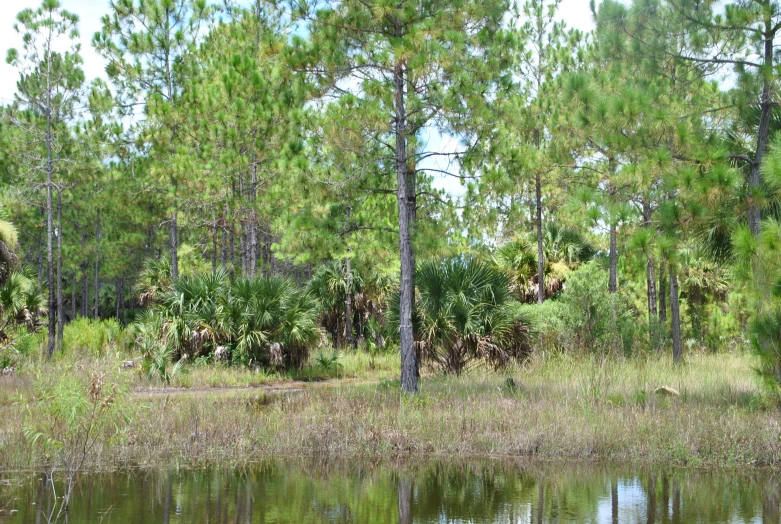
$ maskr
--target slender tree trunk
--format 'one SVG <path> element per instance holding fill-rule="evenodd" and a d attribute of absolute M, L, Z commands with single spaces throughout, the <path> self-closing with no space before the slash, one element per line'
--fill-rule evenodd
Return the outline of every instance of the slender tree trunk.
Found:
<path fill-rule="evenodd" d="M 253 162 L 251 176 L 251 185 L 249 189 L 249 193 L 251 209 L 250 236 L 249 242 L 250 254 L 249 260 L 250 270 L 250 276 L 254 278 L 256 273 L 258 254 L 258 218 L 256 210 L 256 196 L 257 174 L 256 156 L 253 154 Z"/>
<path fill-rule="evenodd" d="M 122 307 L 124 300 L 124 277 L 118 277 L 116 285 L 116 321 L 121 322 L 122 320 Z"/>
<path fill-rule="evenodd" d="M 227 270 L 227 248 L 228 248 L 226 220 L 227 220 L 228 209 L 226 204 L 220 223 L 222 235 L 221 244 L 221 265 L 223 270 Z"/>
<path fill-rule="evenodd" d="M 610 267 L 609 276 L 609 290 L 610 294 L 616 294 L 617 292 L 617 231 L 615 224 L 610 224 L 609 240 L 610 244 L 609 249 L 609 263 Z"/>
<path fill-rule="evenodd" d="M 671 266 L 670 271 L 670 301 L 671 323 L 673 350 L 673 359 L 674 363 L 679 364 L 682 359 L 682 345 L 680 320 L 679 297 L 679 290 L 677 273 Z"/>
<path fill-rule="evenodd" d="M 37 272 L 38 282 L 43 282 L 43 277 L 44 260 L 45 242 L 44 238 L 45 234 L 45 231 L 42 231 L 41 236 L 38 242 Z"/>
<path fill-rule="evenodd" d="M 354 346 L 353 329 L 353 322 L 352 299 L 353 299 L 352 286 L 351 255 L 351 248 L 348 240 L 347 245 L 347 255 L 345 261 L 346 293 L 345 304 L 345 320 L 346 342 L 348 346 Z M 349 228 L 351 208 L 348 204 L 346 208 L 346 220 Z"/>
<path fill-rule="evenodd" d="M 658 315 L 657 308 L 656 277 L 655 272 L 655 262 L 652 253 L 648 253 L 648 258 L 646 266 L 647 278 L 647 298 L 649 325 L 651 325 L 654 319 Z M 647 228 L 651 228 L 651 207 L 647 200 L 643 200 L 643 225 Z"/>
<path fill-rule="evenodd" d="M 170 245 L 171 267 L 171 276 L 173 281 L 178 280 L 179 273 L 178 260 L 178 210 L 175 209 L 172 213 L 170 225 Z"/>
<path fill-rule="evenodd" d="M 257 259 L 256 255 L 257 249 L 257 241 L 256 222 L 257 218 L 255 210 L 253 208 L 251 212 L 249 228 L 249 255 L 248 259 L 249 273 L 250 277 L 254 278 L 256 274 Z"/>
<path fill-rule="evenodd" d="M 94 288 L 94 308 L 93 315 L 94 319 L 99 319 L 99 286 L 100 278 L 99 280 L 100 246 L 100 208 L 97 208 L 96 217 L 95 240 L 95 245 Z"/>
<path fill-rule="evenodd" d="M 216 273 L 217 263 L 217 249 L 218 229 L 218 220 L 216 217 L 212 229 L 212 246 L 211 267 L 212 273 Z"/>
<path fill-rule="evenodd" d="M 64 323 L 64 307 L 63 284 L 62 259 L 62 237 L 63 233 L 62 218 L 62 191 L 58 186 L 57 193 L 57 228 L 56 232 L 57 240 L 57 307 L 57 321 L 58 325 L 57 330 L 56 344 L 57 348 L 61 350 L 62 346 Z"/>
<path fill-rule="evenodd" d="M 81 266 L 82 273 L 81 276 L 82 298 L 81 307 L 81 312 L 83 317 L 88 317 L 89 292 L 88 287 L 88 283 L 87 272 L 88 266 L 87 262 L 83 262 Z M 86 243 L 83 237 L 82 242 L 82 247 L 86 252 Z"/>
<path fill-rule="evenodd" d="M 53 355 L 56 345 L 57 314 L 56 305 L 56 297 L 53 248 L 53 174 L 51 118 L 51 90 L 47 88 L 46 144 L 47 153 L 46 172 L 47 179 L 46 190 L 47 255 L 48 315 L 48 341 L 47 350 L 49 359 Z"/>
<path fill-rule="evenodd" d="M 758 72 L 763 78 L 762 91 L 760 101 L 760 119 L 757 137 L 757 142 L 754 160 L 751 164 L 748 179 L 749 193 L 748 197 L 747 214 L 749 229 L 754 236 L 759 234 L 761 227 L 761 211 L 758 200 L 762 182 L 760 169 L 768 147 L 770 132 L 770 122 L 774 104 L 772 90 L 773 79 L 770 75 L 773 68 L 774 38 L 775 34 L 772 21 L 769 17 L 765 23 L 763 63 L 764 68 Z"/>
<path fill-rule="evenodd" d="M 664 273 L 665 265 L 662 260 L 659 269 L 659 319 L 660 323 L 664 324 L 667 319 L 667 314 L 666 295 L 667 297 L 666 286 L 667 286 L 665 272 Z"/>
<path fill-rule="evenodd" d="M 609 290 L 610 294 L 617 294 L 617 261 L 618 257 L 617 248 L 617 225 L 613 217 L 610 218 L 609 241 Z M 614 204 L 616 199 L 616 188 L 612 180 L 609 184 L 610 201 Z M 609 161 L 610 166 L 609 170 L 612 177 L 617 171 L 615 160 L 611 158 Z"/>
<path fill-rule="evenodd" d="M 535 175 L 535 192 L 536 214 L 537 251 L 537 259 L 538 281 L 537 298 L 538 304 L 542 304 L 545 297 L 544 269 L 545 265 L 543 242 L 542 219 L 541 188 L 541 176 L 538 171 Z M 536 141 L 539 142 L 539 134 L 537 131 L 536 136 Z"/>
<path fill-rule="evenodd" d="M 235 239 L 234 224 L 232 220 L 229 224 L 228 237 L 228 259 L 230 263 L 230 273 L 232 277 L 235 270 Z"/>
<path fill-rule="evenodd" d="M 401 385 L 403 393 L 416 393 L 418 389 L 418 370 L 412 321 L 414 284 L 414 264 L 410 226 L 410 208 L 408 204 L 409 195 L 407 169 L 407 136 L 407 125 L 404 86 L 404 63 L 400 58 L 395 65 L 393 75 L 395 91 L 395 133 L 396 141 L 395 164 L 398 188 L 397 188 L 401 275 L 400 280 L 400 304 L 399 319 L 400 323 Z M 397 27 L 397 31 L 401 33 L 401 27 Z"/>
<path fill-rule="evenodd" d="M 71 321 L 75 320 L 77 314 L 76 299 L 76 291 L 77 283 L 76 274 L 74 271 L 74 275 L 73 282 L 71 288 L 71 310 L 72 312 Z"/>
<path fill-rule="evenodd" d="M 415 242 L 417 218 L 417 172 L 415 158 L 410 158 L 408 152 L 404 154 L 407 158 L 407 193 L 408 195 L 407 204 L 409 208 L 411 265 L 414 269 L 416 267 L 415 250 Z M 418 380 L 420 376 L 420 355 L 416 347 L 415 360 L 415 372 Z M 415 295 L 416 291 L 413 283 L 411 294 L 411 302 L 414 306 L 416 298 Z M 408 90 L 414 89 L 412 85 L 408 85 Z M 409 143 L 406 147 L 409 148 Z"/>
<path fill-rule="evenodd" d="M 245 197 L 244 180 L 244 174 L 242 173 L 239 177 L 239 185 L 238 190 L 239 200 L 241 203 L 241 217 L 240 224 L 239 247 L 241 263 L 241 270 L 242 276 L 246 276 L 248 271 L 247 254 L 247 247 L 246 249 L 248 235 L 247 228 L 247 209 L 244 201 Z"/>

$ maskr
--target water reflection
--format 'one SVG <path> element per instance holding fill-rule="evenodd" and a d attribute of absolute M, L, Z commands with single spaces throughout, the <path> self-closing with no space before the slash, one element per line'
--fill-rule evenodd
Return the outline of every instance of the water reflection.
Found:
<path fill-rule="evenodd" d="M 396 466 L 301 462 L 271 463 L 233 470 L 139 470 L 83 476 L 77 486 L 68 522 L 162 523 L 396 523 L 541 523 L 545 522 L 630 523 L 670 523 L 709 522 L 740 523 L 779 523 L 780 479 L 770 474 L 734 475 L 681 472 L 636 471 L 602 467 L 544 465 L 485 461 L 466 463 L 436 463 Z M 6 475 L 0 481 L 0 522 L 45 523 L 55 504 L 50 484 L 39 475 Z"/>

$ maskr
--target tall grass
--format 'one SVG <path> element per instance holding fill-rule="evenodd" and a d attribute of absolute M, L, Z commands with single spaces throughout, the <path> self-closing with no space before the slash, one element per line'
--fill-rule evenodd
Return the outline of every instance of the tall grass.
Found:
<path fill-rule="evenodd" d="M 501 373 L 474 371 L 461 377 L 445 376 L 422 377 L 422 394 L 413 398 L 401 397 L 395 376 L 379 372 L 372 383 L 297 387 L 293 390 L 234 389 L 193 395 L 136 395 L 131 402 L 134 412 L 120 442 L 105 445 L 97 452 L 94 467 L 175 462 L 179 464 L 233 463 L 280 455 L 304 455 L 380 457 L 423 454 L 443 456 L 488 455 L 611 460 L 717 467 L 781 465 L 781 414 L 767 405 L 754 370 L 756 358 L 746 354 L 690 354 L 685 365 L 675 368 L 663 354 L 642 359 L 575 358 L 556 354 L 534 356 L 526 365 Z M 18 407 L 7 407 L 0 423 L 0 467 L 28 467 L 34 464 L 19 433 Z M 343 369 L 372 371 L 366 356 L 343 356 Z M 660 385 L 678 389 L 680 396 L 660 396 L 654 392 Z M 381 363 L 389 370 L 396 369 L 396 355 L 390 355 Z M 505 378 L 512 377 L 517 387 L 507 387 Z"/>

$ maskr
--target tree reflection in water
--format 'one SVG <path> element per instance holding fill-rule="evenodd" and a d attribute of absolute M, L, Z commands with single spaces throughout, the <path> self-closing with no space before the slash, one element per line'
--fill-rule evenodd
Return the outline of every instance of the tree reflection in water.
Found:
<path fill-rule="evenodd" d="M 636 470 L 596 466 L 490 461 L 465 462 L 420 462 L 415 464 L 381 465 L 305 461 L 271 462 L 244 468 L 201 470 L 135 470 L 81 476 L 68 517 L 70 522 L 163 523 L 187 522 L 198 523 L 380 523 L 397 522 L 401 524 L 453 522 L 496 523 L 589 522 L 600 523 L 779 522 L 779 480 L 771 474 L 732 475 L 675 471 Z M 45 523 L 54 501 L 50 484 L 39 475 L 21 475 L 0 484 L 0 522 Z"/>

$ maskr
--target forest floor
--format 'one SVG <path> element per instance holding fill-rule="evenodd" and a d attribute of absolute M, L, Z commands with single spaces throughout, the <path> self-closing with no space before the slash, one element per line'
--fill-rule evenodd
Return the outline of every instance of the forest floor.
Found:
<path fill-rule="evenodd" d="M 531 456 L 546 459 L 606 460 L 706 467 L 781 467 L 781 411 L 762 393 L 754 371 L 754 356 L 741 353 L 717 354 L 691 353 L 683 366 L 674 367 L 666 355 L 641 356 L 633 359 L 537 355 L 523 366 L 501 372 L 476 369 L 461 377 L 423 376 L 419 396 L 402 397 L 395 374 L 398 364 L 395 355 L 376 357 L 345 355 L 337 377 L 320 376 L 308 381 L 279 378 L 250 383 L 244 375 L 228 380 L 229 369 L 221 370 L 210 382 L 190 372 L 187 384 L 156 386 L 124 371 L 107 376 L 107 384 L 115 380 L 126 393 L 118 398 L 124 418 L 100 426 L 104 434 L 86 459 L 87 467 L 98 468 L 176 463 L 180 465 L 237 464 L 277 456 L 353 456 L 367 459 L 411 456 Z M 41 464 L 41 450 L 31 444 L 29 427 L 45 427 L 68 448 L 74 439 L 57 424 L 40 424 L 53 415 L 37 390 L 55 380 L 40 370 L 0 379 L 0 470 L 29 468 Z M 663 387 L 676 390 L 677 394 L 657 392 Z M 119 428 L 120 433 L 110 440 L 103 438 Z M 87 365 L 73 373 L 90 373 Z"/>

